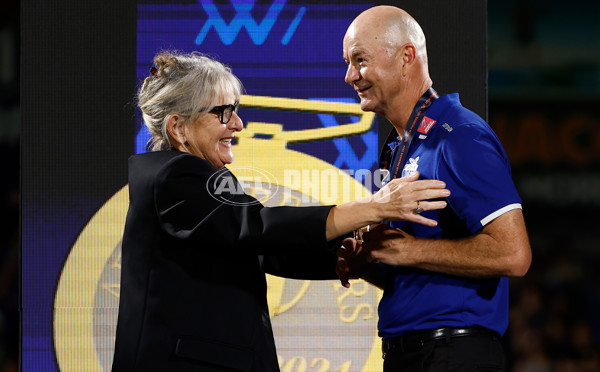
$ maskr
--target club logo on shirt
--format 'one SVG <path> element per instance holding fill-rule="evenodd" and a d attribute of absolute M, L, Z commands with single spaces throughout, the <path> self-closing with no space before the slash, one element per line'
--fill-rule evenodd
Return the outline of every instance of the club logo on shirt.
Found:
<path fill-rule="evenodd" d="M 420 158 L 420 156 L 419 156 L 415 158 L 409 158 L 409 160 L 407 164 L 406 163 L 402 171 L 401 177 L 404 177 L 412 175 L 416 173 L 418 169 L 418 162 Z"/>
<path fill-rule="evenodd" d="M 436 121 L 432 119 L 425 116 L 422 120 L 417 130 L 417 132 L 424 134 L 428 134 L 429 130 L 433 127 L 436 122 Z"/>

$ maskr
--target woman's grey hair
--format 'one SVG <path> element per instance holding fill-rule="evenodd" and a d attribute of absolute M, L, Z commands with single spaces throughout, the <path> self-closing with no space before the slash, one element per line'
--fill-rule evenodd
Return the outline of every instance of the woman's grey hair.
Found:
<path fill-rule="evenodd" d="M 219 100 L 224 93 L 232 93 L 238 101 L 243 91 L 242 83 L 231 71 L 229 67 L 207 56 L 197 52 L 183 54 L 171 51 L 165 51 L 156 55 L 154 59 L 154 66 L 151 70 L 151 75 L 145 79 L 137 94 L 138 106 L 142 113 L 144 123 L 152 135 L 147 145 L 150 151 L 169 150 L 172 146 L 166 126 L 167 119 L 170 115 L 177 114 L 188 120 L 193 120 L 199 115 L 207 112 L 213 107 L 219 104 Z"/>

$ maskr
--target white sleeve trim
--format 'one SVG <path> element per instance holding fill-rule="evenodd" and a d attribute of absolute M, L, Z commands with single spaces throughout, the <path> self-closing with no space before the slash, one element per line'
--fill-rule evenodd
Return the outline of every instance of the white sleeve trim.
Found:
<path fill-rule="evenodd" d="M 516 209 L 522 209 L 522 205 L 519 203 L 515 203 L 506 206 L 492 213 L 484 218 L 480 221 L 481 225 L 484 226 L 496 218 L 505 213 L 511 210 Z"/>

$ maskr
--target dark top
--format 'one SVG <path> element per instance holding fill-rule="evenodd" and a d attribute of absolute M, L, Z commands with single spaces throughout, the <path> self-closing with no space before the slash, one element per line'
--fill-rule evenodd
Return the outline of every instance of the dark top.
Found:
<path fill-rule="evenodd" d="M 176 151 L 163 151 L 131 156 L 129 160 L 129 187 L 130 203 L 122 244 L 121 288 L 113 371 L 231 371 L 279 371 L 267 304 L 265 272 L 275 275 L 307 279 L 335 279 L 335 255 L 326 243 L 325 226 L 330 207 L 285 207 L 265 208 L 248 195 L 233 195 L 228 198 L 240 203 L 224 203 L 211 196 L 209 178 L 218 170 L 209 163 L 193 155 Z M 225 175 L 237 182 L 234 176 L 226 170 Z"/>

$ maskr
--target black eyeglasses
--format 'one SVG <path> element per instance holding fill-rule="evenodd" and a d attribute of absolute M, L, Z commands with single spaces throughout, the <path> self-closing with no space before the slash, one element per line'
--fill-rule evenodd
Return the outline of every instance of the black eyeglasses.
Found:
<path fill-rule="evenodd" d="M 238 109 L 239 101 L 237 101 L 233 104 L 228 104 L 224 105 L 216 106 L 207 111 L 210 113 L 214 113 L 220 115 L 220 122 L 223 124 L 227 124 L 230 120 L 233 113 L 234 112 L 238 113 Z"/>

